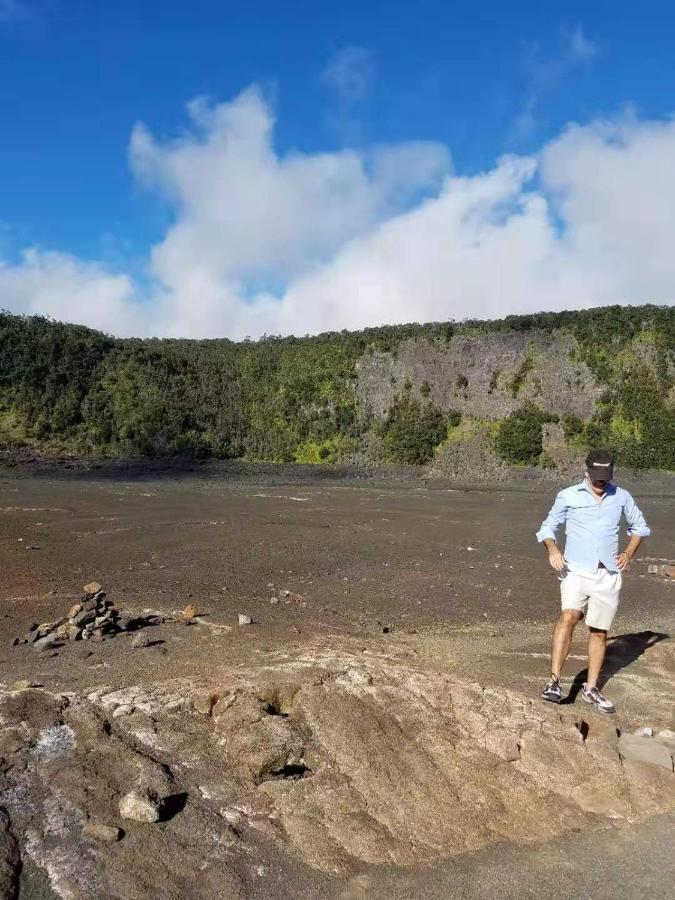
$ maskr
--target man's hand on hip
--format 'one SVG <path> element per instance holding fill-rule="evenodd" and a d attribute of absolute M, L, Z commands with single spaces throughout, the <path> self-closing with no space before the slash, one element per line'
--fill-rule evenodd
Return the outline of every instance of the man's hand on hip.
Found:
<path fill-rule="evenodd" d="M 620 553 L 616 556 L 616 560 L 618 571 L 622 572 L 626 571 L 629 566 L 631 557 L 626 551 Z"/>
<path fill-rule="evenodd" d="M 548 547 L 548 557 L 551 567 L 557 572 L 562 572 L 566 567 L 566 561 L 560 549 L 554 544 L 554 545 Z"/>

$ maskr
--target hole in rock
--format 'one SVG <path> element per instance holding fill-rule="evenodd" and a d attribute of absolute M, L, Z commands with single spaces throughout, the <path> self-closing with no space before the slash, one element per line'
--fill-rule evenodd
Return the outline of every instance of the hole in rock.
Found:
<path fill-rule="evenodd" d="M 575 723 L 577 728 L 581 735 L 583 740 L 586 741 L 589 733 L 589 725 L 586 721 L 582 720 L 579 722 Z"/>
<path fill-rule="evenodd" d="M 272 701 L 265 701 L 263 704 L 263 708 L 266 713 L 272 716 L 277 716 L 286 718 L 288 717 L 288 713 L 282 710 L 281 706 L 278 702 Z"/>
<path fill-rule="evenodd" d="M 161 804 L 160 817 L 160 821 L 168 821 L 183 810 L 187 802 L 188 796 L 187 792 L 181 792 L 166 797 Z"/>
<path fill-rule="evenodd" d="M 296 780 L 310 776 L 312 773 L 309 767 L 301 763 L 296 764 L 288 764 L 276 770 L 270 772 L 267 780 L 284 779 Z"/>

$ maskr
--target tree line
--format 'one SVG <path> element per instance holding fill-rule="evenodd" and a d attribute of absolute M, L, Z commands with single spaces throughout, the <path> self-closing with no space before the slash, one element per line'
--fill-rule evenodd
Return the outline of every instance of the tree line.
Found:
<path fill-rule="evenodd" d="M 423 390 L 418 398 L 404 392 L 395 399 L 383 422 L 375 424 L 365 414 L 356 395 L 357 363 L 367 352 L 394 352 L 406 338 L 424 338 L 446 344 L 457 334 L 485 334 L 496 331 L 551 332 L 564 328 L 576 335 L 578 356 L 606 388 L 591 421 L 563 421 L 567 440 L 580 446 L 593 444 L 611 447 L 628 466 L 675 469 L 675 425 L 672 406 L 675 392 L 675 308 L 650 306 L 632 307 L 612 306 L 593 310 L 513 316 L 500 321 L 400 325 L 298 338 L 267 336 L 258 341 L 118 339 L 84 327 L 0 312 L 0 437 L 58 451 L 112 455 L 183 455 L 220 458 L 237 457 L 273 461 L 332 462 L 365 447 L 380 459 L 412 464 L 425 463 L 458 421 L 458 414 L 444 414 L 432 404 Z M 495 450 L 511 463 L 535 464 L 540 456 L 542 423 L 553 418 L 530 403 L 501 420 L 495 432 Z"/>

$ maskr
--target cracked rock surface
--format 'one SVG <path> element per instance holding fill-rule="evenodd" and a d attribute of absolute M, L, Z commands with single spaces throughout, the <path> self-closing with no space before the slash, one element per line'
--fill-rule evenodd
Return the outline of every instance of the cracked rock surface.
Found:
<path fill-rule="evenodd" d="M 351 877 L 361 865 L 417 867 L 506 840 L 526 844 L 582 829 L 634 823 L 674 807 L 672 770 L 626 758 L 614 720 L 580 719 L 577 710 L 549 707 L 510 690 L 483 687 L 376 652 L 356 652 L 347 644 L 341 648 L 308 647 L 294 656 L 268 656 L 258 668 L 234 668 L 225 680 L 208 684 L 179 679 L 116 690 L 96 689 L 85 696 L 58 694 L 42 688 L 4 689 L 0 695 L 3 786 L 0 801 L 12 830 L 4 829 L 4 880 L 16 879 L 18 846 L 26 868 L 42 870 L 56 895 L 66 898 L 98 896 L 128 898 L 199 896 L 246 897 L 249 872 L 275 858 L 282 869 Z M 92 824 L 122 830 L 122 840 L 93 840 Z M 207 692 L 214 703 L 199 703 Z"/>

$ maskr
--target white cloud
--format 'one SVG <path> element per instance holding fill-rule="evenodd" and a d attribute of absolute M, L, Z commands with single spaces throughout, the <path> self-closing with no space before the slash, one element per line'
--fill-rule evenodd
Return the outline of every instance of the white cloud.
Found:
<path fill-rule="evenodd" d="M 29 251 L 18 264 L 0 267 L 0 307 L 82 322 L 119 334 L 254 337 L 264 333 L 305 333 L 386 323 L 504 316 L 509 313 L 578 308 L 614 303 L 672 303 L 675 283 L 675 122 L 626 119 L 571 126 L 534 156 L 505 156 L 487 171 L 470 176 L 452 174 L 448 150 L 436 144 L 416 143 L 337 153 L 280 155 L 273 146 L 273 112 L 254 88 L 227 104 L 211 105 L 202 100 L 190 105 L 191 128 L 177 141 L 158 140 L 142 125 L 135 127 L 131 143 L 132 169 L 148 188 L 172 205 L 174 222 L 149 258 L 152 286 L 143 290 L 129 278 L 64 255 Z"/>
<path fill-rule="evenodd" d="M 85 324 L 110 333 L 129 333 L 130 329 L 139 333 L 148 331 L 149 322 L 133 300 L 133 284 L 128 276 L 108 273 L 98 265 L 84 262 L 66 254 L 42 251 L 33 248 L 25 251 L 18 263 L 11 265 L 0 262 L 0 307 L 20 314 L 48 316 L 55 319 Z"/>

